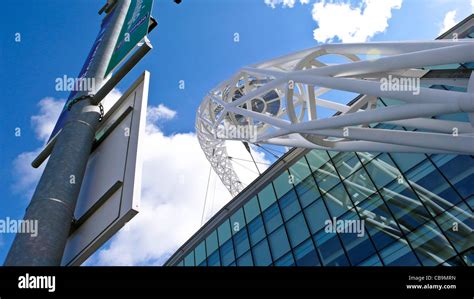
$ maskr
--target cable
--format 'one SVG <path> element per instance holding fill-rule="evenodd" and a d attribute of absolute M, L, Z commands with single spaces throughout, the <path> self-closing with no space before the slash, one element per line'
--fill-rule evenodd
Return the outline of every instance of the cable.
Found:
<path fill-rule="evenodd" d="M 230 156 L 228 158 L 230 159 L 243 161 L 248 162 L 253 162 L 250 160 L 244 159 Z M 270 163 L 258 162 L 254 162 L 258 164 L 269 165 L 273 165 Z"/>
<path fill-rule="evenodd" d="M 202 214 L 201 222 L 201 226 L 203 225 L 204 217 L 205 210 L 207 202 L 207 198 L 209 186 L 211 173 L 211 168 L 212 170 L 211 164 L 210 166 L 208 178 L 207 184 L 205 197 L 203 209 Z"/>

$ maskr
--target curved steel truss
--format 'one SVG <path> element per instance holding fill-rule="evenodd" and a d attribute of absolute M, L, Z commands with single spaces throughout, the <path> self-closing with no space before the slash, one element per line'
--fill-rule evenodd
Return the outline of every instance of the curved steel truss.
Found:
<path fill-rule="evenodd" d="M 260 144 L 269 144 L 339 151 L 406 152 L 474 154 L 474 77 L 469 69 L 460 70 L 456 67 L 444 67 L 442 71 L 429 71 L 435 66 L 465 63 L 474 61 L 474 40 L 463 39 L 420 42 L 385 42 L 323 45 L 258 64 L 242 68 L 238 73 L 209 92 L 197 111 L 196 128 L 200 144 L 212 166 L 233 196 L 242 190 L 242 186 L 227 156 L 224 140 L 239 140 Z M 454 113 L 467 113 L 470 121 L 455 121 L 436 117 Z M 358 95 L 353 101 L 341 100 L 343 92 Z M 397 104 L 386 106 L 380 104 L 379 98 L 388 99 Z"/>

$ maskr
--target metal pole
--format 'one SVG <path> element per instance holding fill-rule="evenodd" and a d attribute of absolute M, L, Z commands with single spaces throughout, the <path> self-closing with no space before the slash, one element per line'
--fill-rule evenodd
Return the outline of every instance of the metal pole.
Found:
<path fill-rule="evenodd" d="M 59 266 L 61 261 L 73 219 L 76 204 L 100 115 L 98 107 L 91 104 L 91 96 L 76 103 L 71 108 L 70 115 L 59 136 L 24 217 L 28 221 L 38 221 L 38 233 L 36 237 L 29 234 L 18 233 L 7 256 L 5 266 Z M 95 78 L 97 90 L 103 83 L 106 69 L 116 43 L 128 9 L 130 5 L 130 0 L 119 0 L 111 18 L 109 26 L 103 37 L 88 71 L 87 78 Z M 87 95 L 87 91 L 76 95 L 80 96 Z"/>

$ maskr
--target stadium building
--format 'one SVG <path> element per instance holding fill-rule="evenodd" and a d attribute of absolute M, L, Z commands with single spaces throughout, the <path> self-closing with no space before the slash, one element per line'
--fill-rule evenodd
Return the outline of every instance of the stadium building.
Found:
<path fill-rule="evenodd" d="M 439 54 L 438 60 L 459 56 L 458 63 L 435 63 L 413 68 L 400 59 L 387 71 L 389 60 L 380 66 L 373 64 L 363 74 L 340 68 L 341 73 L 329 78 L 317 77 L 323 89 L 314 89 L 312 82 L 297 71 L 293 74 L 295 87 L 285 89 L 276 87 L 280 71 L 290 64 L 292 70 L 305 70 L 301 57 L 317 58 L 322 50 L 318 48 L 300 52 L 246 69 L 247 77 L 237 76 L 237 83 L 220 85 L 200 107 L 197 124 L 198 136 L 206 156 L 224 184 L 235 197 L 192 236 L 167 262 L 167 266 L 450 266 L 474 266 L 474 200 L 473 119 L 472 108 L 446 108 L 441 101 L 444 96 L 458 95 L 453 101 L 471 93 L 473 62 L 466 63 L 466 49 L 473 49 L 469 39 L 474 37 L 474 15 L 471 15 L 433 42 L 419 43 L 374 43 L 372 55 L 401 55 L 413 63 Z M 233 125 L 257 126 L 261 138 L 254 142 L 293 146 L 252 183 L 244 189 L 226 156 L 225 147 L 208 126 L 215 127 L 228 118 Z M 439 103 L 424 103 L 426 109 L 440 109 L 430 113 L 415 109 L 387 117 L 382 113 L 403 107 L 414 98 L 405 94 L 416 90 L 400 91 L 372 91 L 372 83 L 378 84 L 388 74 L 401 78 L 418 78 L 423 92 L 433 99 L 440 98 Z M 318 99 L 319 104 L 336 112 L 329 115 L 328 128 L 304 126 L 325 113 L 303 97 L 317 98 L 329 88 L 358 93 L 343 104 Z M 351 46 L 324 50 L 341 55 L 355 63 L 364 63 L 353 52 L 364 46 L 357 45 L 358 49 Z M 303 109 L 287 99 L 290 92 L 292 96 L 301 94 Z M 350 113 L 360 116 L 358 127 L 345 122 Z M 224 103 L 226 97 L 250 112 L 243 112 Z M 270 89 L 258 96 L 255 90 L 271 83 Z M 325 65 L 319 60 L 312 60 L 312 71 Z M 343 80 L 348 77 L 361 83 L 355 88 Z M 368 88 L 372 96 L 357 92 L 358 88 Z M 461 52 L 448 55 L 456 46 Z M 251 101 L 240 101 L 249 93 Z M 331 122 L 339 119 L 341 123 L 337 126 Z M 282 131 L 268 130 L 279 126 Z M 422 51 L 423 56 L 413 56 Z M 343 134 L 348 127 L 348 136 Z"/>

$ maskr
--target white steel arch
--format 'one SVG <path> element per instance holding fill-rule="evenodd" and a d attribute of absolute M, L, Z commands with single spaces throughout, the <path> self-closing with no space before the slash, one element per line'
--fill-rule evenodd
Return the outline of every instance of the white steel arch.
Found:
<path fill-rule="evenodd" d="M 243 187 L 228 158 L 224 140 L 239 140 L 260 144 L 269 144 L 339 151 L 408 152 L 474 154 L 474 75 L 463 77 L 446 75 L 426 76 L 431 66 L 465 63 L 474 61 L 474 41 L 469 39 L 415 42 L 385 42 L 342 44 L 326 44 L 261 63 L 242 68 L 238 73 L 209 92 L 202 102 L 197 112 L 196 127 L 198 138 L 205 155 L 220 178 L 232 195 L 236 195 Z M 336 90 L 361 94 L 354 101 L 348 103 L 326 98 Z M 462 112 L 468 113 L 470 122 L 435 119 L 440 115 Z M 340 56 L 345 63 L 327 64 L 321 61 L 325 55 Z M 396 100 L 399 104 L 386 107 L 377 104 L 378 97 Z M 375 128 L 370 124 L 382 124 L 399 126 L 393 129 Z M 429 88 L 435 85 L 453 86 L 455 90 Z M 330 116 L 321 114 L 320 109 L 334 111 Z M 407 127 L 408 131 L 400 130 L 400 126 Z"/>

